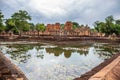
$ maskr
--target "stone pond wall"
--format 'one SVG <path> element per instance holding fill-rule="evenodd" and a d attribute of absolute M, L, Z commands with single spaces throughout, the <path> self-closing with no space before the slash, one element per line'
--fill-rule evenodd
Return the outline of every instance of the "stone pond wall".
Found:
<path fill-rule="evenodd" d="M 7 58 L 5 57 L 3 53 L 0 52 L 0 80 L 29 80 L 27 78 L 21 70 Z"/>

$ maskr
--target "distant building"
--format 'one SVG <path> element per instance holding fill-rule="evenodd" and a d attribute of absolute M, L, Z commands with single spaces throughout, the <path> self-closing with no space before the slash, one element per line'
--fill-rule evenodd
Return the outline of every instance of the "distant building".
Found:
<path fill-rule="evenodd" d="M 90 32 L 91 32 L 89 27 L 88 26 L 88 25 L 85 26 L 83 25 L 81 26 L 80 27 L 75 29 L 75 31 L 77 34 L 77 36 L 90 36 Z"/>
<path fill-rule="evenodd" d="M 65 23 L 64 30 L 67 31 L 72 31 L 73 29 L 73 23 L 69 21 Z"/>
<path fill-rule="evenodd" d="M 75 29 L 73 27 L 73 23 L 69 21 L 67 21 L 64 26 L 63 28 L 62 28 L 60 23 L 51 24 L 47 24 L 46 28 L 44 32 L 34 30 L 34 31 L 23 32 L 23 35 L 36 36 L 42 35 L 53 36 L 96 36 L 101 37 L 99 36 L 103 36 L 106 34 L 95 32 L 97 31 L 91 31 L 90 27 L 87 26 L 89 25 L 83 26 L 85 25 L 82 25 Z"/>
<path fill-rule="evenodd" d="M 61 28 L 60 23 L 55 23 L 57 24 L 47 24 L 47 26 L 45 32 L 46 33 L 49 35 L 59 35 L 60 33 Z"/>
<path fill-rule="evenodd" d="M 104 37 L 105 35 L 105 33 L 101 33 L 96 31 L 91 31 L 90 36 L 97 37 Z"/>
<path fill-rule="evenodd" d="M 63 33 L 65 36 L 70 36 L 74 35 L 75 31 L 74 33 L 73 24 L 73 23 L 69 21 L 67 21 L 64 26 Z"/>

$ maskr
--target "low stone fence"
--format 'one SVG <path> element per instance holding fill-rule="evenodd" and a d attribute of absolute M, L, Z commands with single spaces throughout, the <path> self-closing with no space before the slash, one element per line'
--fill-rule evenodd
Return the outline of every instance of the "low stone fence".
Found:
<path fill-rule="evenodd" d="M 97 41 L 104 42 L 102 41 L 107 42 L 120 42 L 120 37 L 118 37 L 115 39 L 110 39 L 109 37 L 105 37 L 91 36 L 63 36 L 53 35 L 55 36 L 48 35 L 34 36 L 20 35 L 14 35 L 10 36 L 6 35 L 8 36 L 3 35 L 5 36 L 0 36 L 0 41 L 15 41 L 19 40 L 17 41 L 22 40 L 23 41 L 24 40 L 28 41 L 29 40 L 37 41 L 35 40 L 40 41 L 41 40 L 56 41 Z"/>

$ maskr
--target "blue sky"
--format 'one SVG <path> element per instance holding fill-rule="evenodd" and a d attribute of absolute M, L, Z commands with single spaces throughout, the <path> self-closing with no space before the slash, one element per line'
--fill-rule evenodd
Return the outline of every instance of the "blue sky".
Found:
<path fill-rule="evenodd" d="M 30 22 L 39 23 L 45 23 L 45 24 L 49 23 L 53 23 L 58 22 L 63 23 L 67 21 L 74 21 L 79 23 L 80 24 L 87 24 L 92 27 L 94 22 L 97 20 L 102 21 L 104 20 L 104 18 L 110 15 L 113 15 L 115 19 L 120 19 L 120 4 L 119 6 L 120 0 L 0 0 L 0 8 L 5 16 L 5 18 L 9 18 L 13 13 L 18 11 L 19 10 L 24 10 L 28 11 L 31 16 L 32 16 L 32 21 Z"/>

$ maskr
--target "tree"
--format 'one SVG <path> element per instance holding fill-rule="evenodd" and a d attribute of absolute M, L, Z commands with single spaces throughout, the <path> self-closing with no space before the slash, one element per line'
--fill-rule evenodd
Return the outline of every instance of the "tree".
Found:
<path fill-rule="evenodd" d="M 10 18 L 12 24 L 14 24 L 14 26 L 12 25 L 14 28 L 15 29 L 17 30 L 20 35 L 21 35 L 21 31 L 28 31 L 30 29 L 30 25 L 29 25 L 28 21 L 31 20 L 31 16 L 29 15 L 27 11 L 22 10 L 18 10 L 20 11 L 15 13 L 11 16 L 11 20 Z M 5 22 L 8 24 L 10 23 Z"/>
<path fill-rule="evenodd" d="M 5 21 L 6 26 L 6 30 L 9 31 L 13 31 L 14 33 L 18 33 L 18 30 L 16 26 L 15 25 L 15 21 L 12 19 L 6 19 L 6 23 Z"/>
<path fill-rule="evenodd" d="M 45 26 L 46 25 L 37 23 L 36 26 L 36 30 L 39 31 L 43 31 L 41 32 L 45 31 Z"/>
<path fill-rule="evenodd" d="M 98 21 L 94 22 L 94 26 L 97 31 L 100 32 L 100 27 L 101 29 L 100 24 L 100 23 L 101 22 Z"/>
<path fill-rule="evenodd" d="M 106 30 L 108 35 L 111 34 L 115 33 L 115 28 L 114 30 L 115 27 L 113 22 L 114 20 L 113 16 L 111 16 L 113 15 L 109 16 L 106 18 L 105 19 L 106 24 L 105 27 L 106 25 Z"/>
<path fill-rule="evenodd" d="M 117 34 L 120 34 L 120 19 L 119 19 L 115 21 L 116 30 Z"/>
<path fill-rule="evenodd" d="M 94 24 L 95 29 L 99 32 L 106 33 L 104 34 L 110 35 L 114 33 L 118 35 L 120 34 L 120 20 L 114 20 L 113 16 L 107 16 L 109 17 L 105 18 L 105 22 L 96 21 Z"/>
<path fill-rule="evenodd" d="M 114 19 L 112 15 L 109 16 L 105 18 L 106 23 L 111 23 L 115 20 Z"/>
<path fill-rule="evenodd" d="M 63 29 L 65 25 L 66 24 L 61 24 L 61 28 Z"/>
<path fill-rule="evenodd" d="M 0 32 L 5 30 L 7 28 L 3 25 L 4 15 L 2 13 L 1 9 L 0 11 Z"/>
<path fill-rule="evenodd" d="M 18 10 L 20 11 L 15 13 L 12 15 L 12 18 L 16 20 L 23 21 L 31 20 L 31 16 L 29 15 L 27 11 L 22 10 Z"/>
<path fill-rule="evenodd" d="M 33 23 L 29 23 L 30 27 L 30 30 L 35 30 L 35 25 Z"/>
<path fill-rule="evenodd" d="M 4 22 L 3 21 L 4 15 L 3 16 L 1 9 L 0 12 L 0 23 Z"/>
<path fill-rule="evenodd" d="M 38 37 L 39 35 L 39 31 L 43 31 L 41 32 L 45 31 L 45 26 L 46 25 L 42 24 L 37 23 L 36 25 L 36 29 L 38 32 Z"/>
<path fill-rule="evenodd" d="M 79 23 L 75 22 L 71 22 L 73 23 L 73 28 L 75 29 L 79 27 Z"/>
<path fill-rule="evenodd" d="M 23 21 L 22 24 L 23 28 L 22 26 L 22 31 L 29 31 L 30 29 L 30 25 L 27 21 Z"/>
<path fill-rule="evenodd" d="M 5 26 L 1 24 L 0 25 L 0 32 L 5 31 L 6 30 L 6 26 Z"/>
<path fill-rule="evenodd" d="M 120 25 L 120 19 L 119 19 L 114 22 L 119 25 Z"/>

